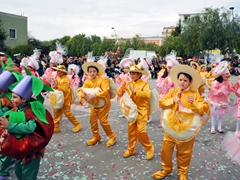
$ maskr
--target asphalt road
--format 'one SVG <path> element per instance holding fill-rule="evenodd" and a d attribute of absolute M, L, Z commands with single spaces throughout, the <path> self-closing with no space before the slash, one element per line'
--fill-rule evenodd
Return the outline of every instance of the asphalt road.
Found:
<path fill-rule="evenodd" d="M 74 113 L 83 126 L 82 130 L 75 134 L 71 132 L 72 126 L 64 116 L 61 122 L 61 128 L 62 132 L 53 135 L 41 164 L 38 179 L 69 179 L 73 180 L 96 179 L 105 179 L 110 180 L 119 179 L 153 179 L 151 175 L 161 168 L 160 150 L 162 145 L 163 130 L 158 127 L 160 114 L 159 110 L 154 113 L 152 122 L 148 124 L 147 129 L 149 136 L 155 147 L 155 154 L 153 160 L 146 160 L 145 151 L 138 141 L 136 148 L 136 155 L 129 158 L 122 158 L 128 144 L 127 133 L 127 119 L 118 117 L 121 113 L 118 101 L 113 100 L 109 117 L 112 128 L 116 134 L 118 139 L 115 145 L 109 148 L 105 145 L 107 138 L 100 125 L 99 127 L 101 132 L 102 141 L 96 145 L 91 147 L 86 146 L 86 141 L 92 137 L 89 121 L 89 110 L 82 107 L 75 107 Z M 221 134 L 218 133 L 214 135 L 210 133 L 210 121 L 205 125 L 195 139 L 194 149 L 188 175 L 189 179 L 198 180 L 210 180 L 214 179 L 221 180 L 229 180 L 240 179 L 240 166 L 234 164 L 226 157 L 224 152 L 221 147 L 222 140 L 227 131 L 235 131 L 235 120 L 228 114 L 224 119 L 223 125 L 225 133 Z M 175 155 L 174 156 L 174 170 L 172 174 L 165 179 L 171 180 L 177 179 L 177 167 Z M 13 169 L 11 169 L 11 179 L 16 179 Z M 151 87 L 155 87 L 155 80 L 150 80 Z M 232 82 L 237 82 L 237 77 L 235 76 L 231 77 Z"/>

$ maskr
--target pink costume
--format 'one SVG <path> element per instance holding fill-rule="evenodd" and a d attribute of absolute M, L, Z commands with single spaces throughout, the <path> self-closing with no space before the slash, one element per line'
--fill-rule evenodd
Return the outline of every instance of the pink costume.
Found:
<path fill-rule="evenodd" d="M 55 70 L 51 68 L 47 68 L 45 72 L 42 76 L 41 79 L 45 80 L 49 82 L 50 85 L 51 83 L 50 79 L 51 80 L 52 79 L 56 79 L 57 75 L 57 71 L 55 71 Z"/>
<path fill-rule="evenodd" d="M 230 85 L 230 81 L 228 79 L 220 83 L 217 81 L 216 80 L 212 82 L 210 91 L 207 97 L 212 106 L 211 111 L 211 115 L 214 116 L 218 117 L 222 117 L 228 113 L 228 97 L 230 93 L 229 89 L 228 91 L 228 86 Z"/>
<path fill-rule="evenodd" d="M 235 133 L 230 131 L 225 135 L 223 142 L 222 140 L 222 149 L 226 151 L 226 155 L 233 163 L 237 163 L 240 167 L 240 131 L 237 132 L 239 133 Z"/>
<path fill-rule="evenodd" d="M 162 74 L 160 74 L 156 82 L 156 85 L 159 90 L 159 99 L 160 99 L 171 89 L 175 87 L 175 86 L 170 77 L 170 76 L 169 74 L 166 78 L 162 78 Z"/>
<path fill-rule="evenodd" d="M 39 77 L 39 75 L 37 71 L 35 70 L 29 70 L 31 74 L 32 75 L 38 77 Z M 21 72 L 23 76 L 26 76 L 26 73 L 24 69 L 23 68 Z"/>
<path fill-rule="evenodd" d="M 83 84 L 89 77 L 89 76 L 84 73 L 82 79 Z"/>
<path fill-rule="evenodd" d="M 73 79 L 73 75 L 67 75 L 68 79 L 69 77 L 70 83 L 70 87 L 78 87 L 79 85 L 79 79 L 78 75 L 75 75 Z"/>
<path fill-rule="evenodd" d="M 129 73 L 130 72 L 124 73 L 125 72 L 122 73 L 115 78 L 115 82 L 120 86 L 124 81 L 128 82 L 132 81 L 131 80 Z"/>

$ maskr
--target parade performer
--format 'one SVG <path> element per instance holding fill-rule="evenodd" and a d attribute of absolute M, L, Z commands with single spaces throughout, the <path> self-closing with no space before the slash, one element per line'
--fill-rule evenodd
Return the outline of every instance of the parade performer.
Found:
<path fill-rule="evenodd" d="M 11 101 L 12 96 L 10 92 L 8 92 L 8 87 L 14 83 L 18 80 L 22 79 L 24 77 L 20 74 L 18 74 L 14 72 L 12 73 L 8 71 L 3 71 L 3 72 L 0 76 L 1 81 L 0 82 L 0 117 L 3 117 L 4 113 L 5 113 L 13 108 L 13 105 Z M 1 180 L 9 178 L 9 172 L 11 165 L 13 165 L 15 163 L 15 159 L 14 158 L 8 157 L 2 154 L 0 154 L 1 167 L 0 168 L 0 180 Z"/>
<path fill-rule="evenodd" d="M 150 139 L 146 130 L 147 120 L 148 122 L 149 108 L 149 100 L 151 96 L 151 90 L 149 85 L 148 82 L 144 82 L 141 78 L 142 75 L 147 75 L 148 77 L 148 71 L 144 70 L 142 66 L 133 64 L 126 70 L 131 73 L 130 74 L 132 81 L 128 83 L 122 83 L 122 84 L 118 90 L 118 96 L 120 97 L 124 96 L 124 93 L 128 93 L 133 102 L 137 107 L 136 112 L 137 110 L 137 115 L 135 121 L 131 122 L 128 121 L 128 141 L 129 141 L 127 149 L 123 155 L 123 157 L 127 158 L 135 154 L 136 152 L 136 145 L 137 139 L 142 145 L 146 151 L 146 156 L 147 160 L 149 160 L 153 158 L 154 154 L 154 146 Z M 126 107 L 123 107 L 121 103 L 121 108 L 126 109 Z"/>
<path fill-rule="evenodd" d="M 234 163 L 238 164 L 240 167 L 240 131 L 236 132 L 238 133 L 234 132 L 228 131 L 224 137 L 224 138 L 221 145 L 223 150 L 226 151 L 226 156 Z"/>
<path fill-rule="evenodd" d="M 163 178 L 172 172 L 173 168 L 172 157 L 175 145 L 177 150 L 176 155 L 178 167 L 178 174 L 179 180 L 187 180 L 187 175 L 192 155 L 193 148 L 195 137 L 200 130 L 203 125 L 207 122 L 201 118 L 203 115 L 209 112 L 210 107 L 208 103 L 203 100 L 200 95 L 196 92 L 201 82 L 201 77 L 197 71 L 190 67 L 185 65 L 179 65 L 172 68 L 170 74 L 171 78 L 173 82 L 178 88 L 171 89 L 159 102 L 159 106 L 164 109 L 163 110 L 161 117 L 164 134 L 162 145 L 161 154 L 162 166 L 163 170 L 156 172 L 153 176 L 154 179 L 159 179 Z"/>
<path fill-rule="evenodd" d="M 77 90 L 79 86 L 79 79 L 78 74 L 80 69 L 77 65 L 73 64 L 72 64 L 68 66 L 68 73 L 67 77 L 69 78 L 70 82 L 71 91 L 73 103 L 75 103 L 76 100 L 78 100 L 77 97 Z"/>
<path fill-rule="evenodd" d="M 100 77 L 105 73 L 104 69 L 102 65 L 96 62 L 87 62 L 82 65 L 83 72 L 87 74 L 90 78 L 85 81 L 82 87 L 78 89 L 78 91 L 79 101 L 81 105 L 82 103 L 83 98 L 88 103 L 90 104 L 90 123 L 93 137 L 85 143 L 89 146 L 92 146 L 100 142 L 101 138 L 98 125 L 98 120 L 109 139 L 106 143 L 106 146 L 109 147 L 115 144 L 117 138 L 113 131 L 111 127 L 108 119 L 109 111 L 111 106 L 110 95 L 110 87 L 109 85 L 110 83 L 108 78 L 104 78 Z M 88 92 L 93 92 L 91 93 Z"/>
<path fill-rule="evenodd" d="M 56 78 L 57 77 L 57 73 L 55 69 L 52 68 L 57 66 L 63 63 L 63 59 L 62 55 L 66 55 L 67 53 L 66 47 L 60 43 L 58 42 L 56 42 L 56 49 L 55 51 L 51 51 L 49 52 L 50 60 L 50 67 L 46 69 L 46 70 L 42 76 L 41 78 L 44 82 L 48 82 L 49 85 L 51 85 Z"/>
<path fill-rule="evenodd" d="M 218 121 L 218 125 L 217 130 L 219 133 L 223 133 L 222 124 L 223 118 L 228 112 L 228 106 L 229 100 L 228 98 L 230 94 L 232 85 L 228 77 L 229 77 L 228 63 L 225 61 L 221 61 L 215 68 L 213 74 L 213 75 L 218 77 L 211 83 L 211 88 L 207 97 L 207 98 L 211 104 L 211 133 L 213 134 L 217 133 L 215 131 L 215 125 L 216 121 Z"/>
<path fill-rule="evenodd" d="M 31 76 L 25 76 L 12 90 L 12 102 L 14 106 L 14 109 L 5 113 L 4 118 L 0 118 L 0 127 L 2 128 L 1 135 L 1 148 L 0 153 L 6 156 L 11 157 L 17 159 L 17 162 L 15 164 L 15 173 L 18 180 L 36 180 L 40 165 L 41 157 L 43 157 L 46 147 L 52 136 L 53 132 L 53 120 L 51 115 L 38 100 L 32 99 L 32 95 L 39 97 L 41 91 L 51 90 L 51 88 L 43 85 L 41 80 L 35 77 Z"/>
<path fill-rule="evenodd" d="M 170 72 L 172 68 L 173 67 L 179 64 L 177 60 L 176 59 L 176 52 L 172 51 L 171 52 L 171 53 L 165 57 L 167 64 L 165 70 L 162 75 L 159 76 L 156 82 L 156 85 L 159 90 L 159 99 L 160 99 L 171 89 L 175 87 L 175 86 L 170 77 Z M 162 127 L 161 122 L 160 123 L 158 126 L 158 127 Z"/>
<path fill-rule="evenodd" d="M 60 125 L 60 121 L 62 118 L 62 114 L 64 114 L 74 126 L 72 130 L 73 133 L 76 133 L 81 130 L 82 126 L 82 125 L 76 118 L 73 113 L 72 113 L 70 108 L 72 103 L 72 98 L 70 85 L 70 81 L 67 76 L 67 72 L 65 66 L 63 65 L 58 65 L 57 67 L 53 67 L 53 69 L 57 70 L 57 77 L 54 81 L 52 85 L 52 88 L 63 92 L 63 96 L 64 100 L 63 106 L 59 109 L 55 109 L 53 110 L 54 118 L 53 116 L 54 122 L 54 133 L 57 133 L 61 131 Z"/>
<path fill-rule="evenodd" d="M 119 66 L 122 70 L 122 73 L 115 77 L 115 82 L 119 85 L 117 86 L 121 86 L 122 83 L 127 83 L 131 81 L 131 78 L 129 72 L 126 70 L 131 66 L 129 65 L 133 64 L 134 60 L 129 57 L 125 58 L 124 58 L 120 61 Z M 126 117 L 122 114 L 118 116 L 120 117 L 118 118 L 122 118 Z M 116 98 L 119 100 L 119 97 Z"/>
<path fill-rule="evenodd" d="M 236 94 L 237 98 L 237 100 L 232 109 L 232 114 L 233 119 L 236 119 L 236 128 L 235 133 L 237 134 L 240 129 L 240 76 L 238 76 L 238 80 L 232 88 L 231 87 L 232 91 Z"/>

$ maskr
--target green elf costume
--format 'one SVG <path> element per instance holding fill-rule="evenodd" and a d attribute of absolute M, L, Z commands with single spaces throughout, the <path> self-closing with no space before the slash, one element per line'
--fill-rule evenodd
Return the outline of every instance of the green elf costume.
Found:
<path fill-rule="evenodd" d="M 42 158 L 44 154 L 45 148 L 49 142 L 52 136 L 54 127 L 53 119 L 51 115 L 44 107 L 42 103 L 44 98 L 40 95 L 42 91 L 52 91 L 52 89 L 44 84 L 41 80 L 33 76 L 25 76 L 12 90 L 12 101 L 14 106 L 16 106 L 14 110 L 8 111 L 4 114 L 4 118 L 0 118 L 0 127 L 4 129 L 1 130 L 0 145 L 0 153 L 6 156 L 11 157 L 17 159 L 17 162 L 15 164 L 15 173 L 18 179 L 19 180 L 33 180 L 37 179 L 37 175 L 39 170 L 41 158 Z M 37 98 L 35 99 L 32 98 L 33 94 Z M 20 102 L 19 104 L 16 102 Z"/>

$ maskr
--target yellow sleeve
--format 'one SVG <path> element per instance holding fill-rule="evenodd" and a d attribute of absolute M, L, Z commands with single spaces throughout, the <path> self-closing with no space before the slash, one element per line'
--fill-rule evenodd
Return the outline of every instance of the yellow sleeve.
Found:
<path fill-rule="evenodd" d="M 206 114 L 209 110 L 210 107 L 208 103 L 205 101 L 203 99 L 197 92 L 194 96 L 194 101 L 190 106 L 190 108 L 194 113 L 202 115 L 202 114 Z"/>
<path fill-rule="evenodd" d="M 150 99 L 151 95 L 151 90 L 148 84 L 149 83 L 146 83 L 143 88 L 142 90 L 136 90 L 136 96 L 139 97 L 143 98 Z"/>
<path fill-rule="evenodd" d="M 103 80 L 101 82 L 100 87 L 102 91 L 94 95 L 97 97 L 104 98 L 105 98 L 111 95 L 110 94 L 109 87 L 110 89 L 109 84 L 109 79 L 107 78 L 103 78 Z"/>
<path fill-rule="evenodd" d="M 159 102 L 159 106 L 164 109 L 166 109 L 174 107 L 174 101 L 173 101 L 175 93 L 174 89 L 170 89 L 172 90 L 169 90 L 167 94 L 166 94 L 161 98 Z"/>
<path fill-rule="evenodd" d="M 61 82 L 57 85 L 59 86 L 56 88 L 64 93 L 69 91 L 70 86 L 70 82 L 68 78 L 65 78 L 57 82 Z"/>

